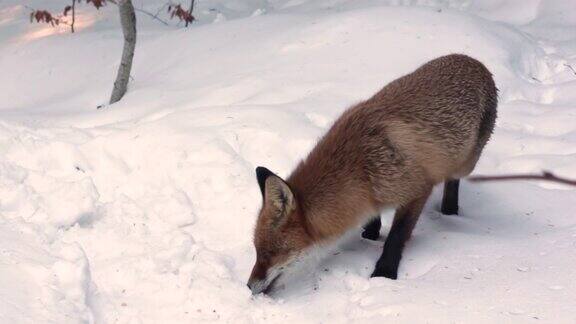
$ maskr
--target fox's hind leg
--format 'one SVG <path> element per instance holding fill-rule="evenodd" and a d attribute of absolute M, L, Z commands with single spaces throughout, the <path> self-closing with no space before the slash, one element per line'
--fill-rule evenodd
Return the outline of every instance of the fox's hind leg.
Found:
<path fill-rule="evenodd" d="M 446 215 L 457 215 L 459 207 L 458 205 L 459 197 L 459 186 L 460 182 L 459 178 L 468 176 L 474 169 L 479 159 L 481 151 L 481 147 L 475 152 L 473 152 L 471 156 L 464 162 L 460 169 L 456 173 L 452 174 L 452 179 L 445 180 L 444 187 L 443 196 L 441 206 L 441 212 Z"/>
<path fill-rule="evenodd" d="M 488 106 L 486 108 L 479 126 L 477 143 L 473 151 L 468 159 L 457 173 L 452 175 L 455 180 L 447 180 L 444 185 L 444 190 L 441 208 L 441 212 L 446 215 L 453 215 L 458 214 L 458 204 L 459 178 L 469 175 L 475 167 L 479 159 L 483 149 L 489 139 L 494 128 L 496 117 L 496 104 L 497 106 L 496 93 L 497 89 L 494 88 L 493 92 L 494 92 L 493 96 L 489 96 Z"/>
<path fill-rule="evenodd" d="M 371 240 L 376 240 L 379 238 L 380 234 L 381 224 L 381 220 L 380 215 L 379 215 L 375 217 L 368 223 L 363 227 L 364 231 L 361 233 L 362 237 Z"/>
<path fill-rule="evenodd" d="M 441 212 L 446 215 L 454 215 L 458 214 L 459 179 L 449 180 L 444 183 L 444 189 L 442 202 L 441 207 Z"/>
<path fill-rule="evenodd" d="M 410 237 L 432 188 L 428 188 L 426 194 L 397 209 L 392 225 L 384 246 L 382 254 L 377 262 L 371 277 L 386 277 L 392 279 L 397 279 L 397 273 L 402 254 L 403 249 L 406 242 Z"/>

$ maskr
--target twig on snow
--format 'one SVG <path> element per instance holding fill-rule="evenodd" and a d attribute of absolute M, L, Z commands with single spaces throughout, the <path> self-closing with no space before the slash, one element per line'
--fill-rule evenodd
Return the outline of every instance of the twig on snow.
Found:
<path fill-rule="evenodd" d="M 508 175 L 488 176 L 484 175 L 474 176 L 469 177 L 468 180 L 475 182 L 495 181 L 506 180 L 541 180 L 569 185 L 576 186 L 576 180 L 559 177 L 548 171 L 543 171 L 542 174 L 524 174 Z"/>
<path fill-rule="evenodd" d="M 576 70 L 569 64 L 565 63 L 564 66 L 568 67 L 576 76 Z"/>

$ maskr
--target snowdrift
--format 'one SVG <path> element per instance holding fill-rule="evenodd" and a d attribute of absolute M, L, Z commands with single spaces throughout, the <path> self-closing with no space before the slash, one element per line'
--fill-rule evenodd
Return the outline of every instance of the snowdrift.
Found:
<path fill-rule="evenodd" d="M 26 10 L 17 0 L 7 0 L 0 9 L 0 215 L 0 321 L 8 323 L 198 323 L 229 322 L 362 323 L 530 322 L 568 323 L 576 321 L 576 190 L 558 185 L 529 182 L 461 185 L 461 217 L 445 217 L 437 212 L 441 192 L 434 192 L 407 248 L 397 281 L 368 278 L 384 242 L 364 242 L 356 232 L 299 287 L 274 298 L 252 296 L 245 284 L 256 256 L 250 239 L 261 197 L 254 176 L 254 167 L 263 164 L 284 177 L 344 109 L 436 56 L 462 52 L 483 61 L 494 74 L 500 91 L 499 117 L 496 131 L 474 173 L 487 174 L 549 170 L 574 178 L 576 165 L 576 13 L 567 1 L 424 1 L 266 0 L 199 1 L 198 22 L 190 29 L 167 27 L 139 14 L 139 36 L 130 91 L 120 103 L 96 110 L 109 97 L 122 43 L 114 5 L 99 10 L 81 8 L 79 32 L 74 35 L 46 26 L 28 24 Z M 29 5 L 49 9 L 61 8 L 59 2 L 36 0 Z M 164 2 L 148 0 L 144 7 L 153 10 Z M 384 214 L 384 237 L 391 219 Z"/>

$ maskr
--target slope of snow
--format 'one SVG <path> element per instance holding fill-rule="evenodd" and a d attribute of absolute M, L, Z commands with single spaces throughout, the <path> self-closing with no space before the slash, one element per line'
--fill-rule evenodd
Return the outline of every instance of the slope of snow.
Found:
<path fill-rule="evenodd" d="M 286 176 L 335 118 L 347 107 L 432 58 L 457 51 L 481 59 L 494 74 L 500 91 L 499 117 L 496 131 L 474 173 L 482 174 L 551 171 L 568 176 L 576 175 L 576 15 L 568 1 L 475 1 L 275 0 L 198 1 L 198 23 L 189 29 L 167 26 L 139 14 L 139 38 L 130 90 L 122 102 L 96 110 L 108 98 L 122 46 L 115 8 L 111 5 L 98 11 L 81 6 L 79 32 L 71 36 L 64 30 L 28 23 L 27 10 L 14 0 L 0 2 L 0 208 L 0 323 L 121 323 L 282 322 L 309 323 L 384 322 L 524 322 L 573 323 L 576 319 L 576 190 L 547 183 L 521 182 L 482 184 L 462 183 L 460 217 L 446 217 L 437 213 L 440 191 L 434 192 L 406 249 L 398 281 L 368 277 L 384 243 L 364 241 L 356 232 L 301 285 L 271 298 L 251 295 L 245 284 L 256 255 L 250 240 L 260 200 L 253 169 L 260 164 Z M 57 10 L 65 2 L 40 0 L 27 2 L 31 7 Z M 133 1 L 137 7 L 155 11 L 164 1 Z M 384 238 L 391 216 L 384 214 Z"/>

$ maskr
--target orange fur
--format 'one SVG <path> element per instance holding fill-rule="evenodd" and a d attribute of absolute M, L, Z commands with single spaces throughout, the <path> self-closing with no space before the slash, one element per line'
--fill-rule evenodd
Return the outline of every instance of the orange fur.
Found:
<path fill-rule="evenodd" d="M 471 172 L 492 131 L 496 116 L 497 92 L 490 72 L 479 62 L 465 55 L 453 54 L 430 61 L 413 72 L 390 83 L 372 97 L 350 108 L 339 117 L 310 153 L 284 182 L 275 175 L 270 175 L 274 180 L 266 180 L 263 206 L 258 218 L 254 240 L 258 258 L 250 282 L 262 282 L 261 288 L 268 280 L 268 270 L 289 263 L 292 257 L 314 244 L 334 240 L 353 228 L 366 222 L 385 207 L 399 208 L 396 222 L 407 216 L 415 219 L 406 226 L 409 235 L 432 186 L 449 179 L 457 179 Z M 277 206 L 285 204 L 284 213 L 279 213 Z M 290 202 L 286 202 L 286 195 L 292 196 Z M 286 184 L 281 189 L 277 183 Z"/>

